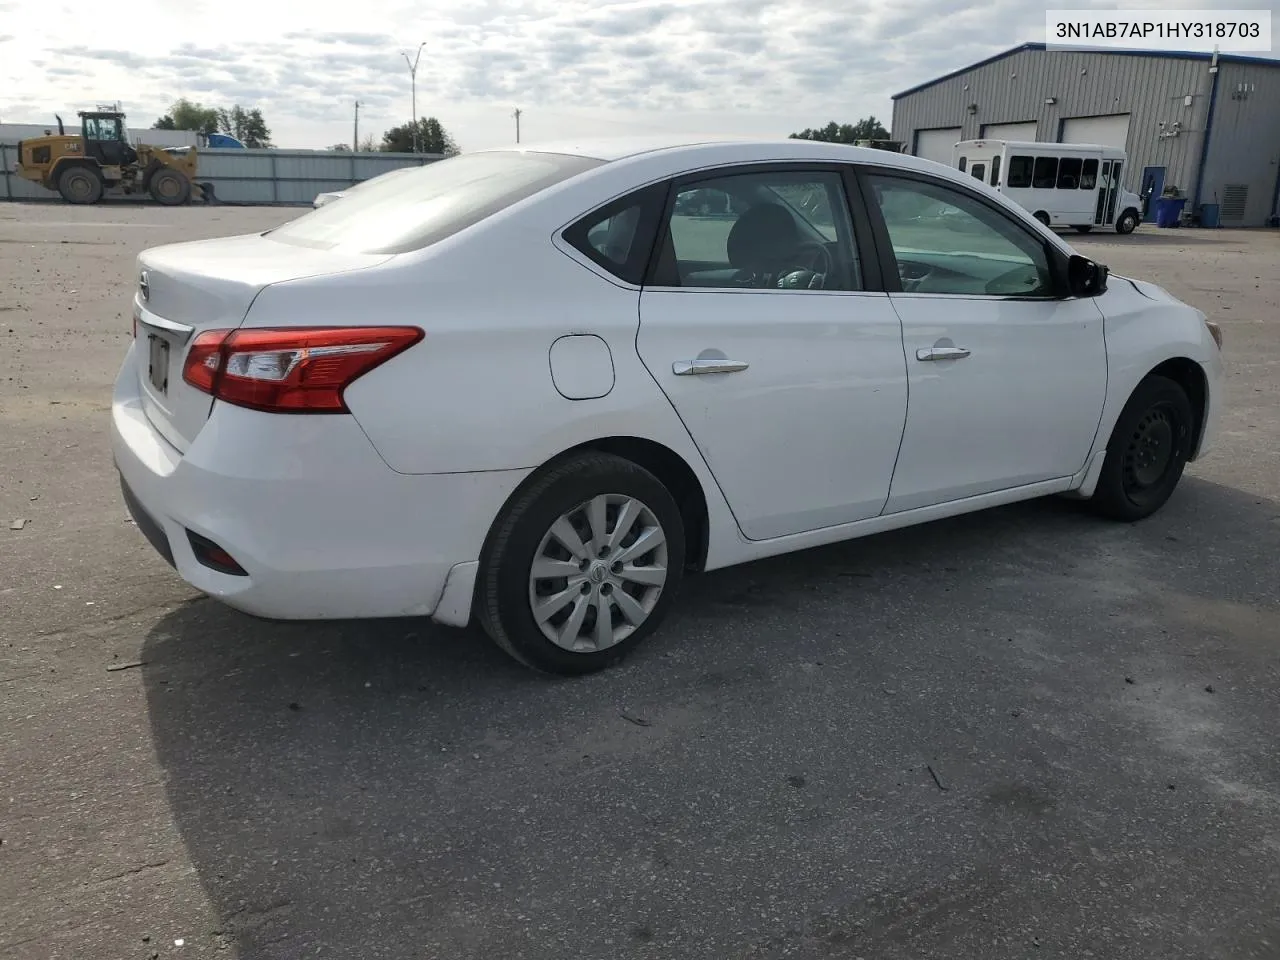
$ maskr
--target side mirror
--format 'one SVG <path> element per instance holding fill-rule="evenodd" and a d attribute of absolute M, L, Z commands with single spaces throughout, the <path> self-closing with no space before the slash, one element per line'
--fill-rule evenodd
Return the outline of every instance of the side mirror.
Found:
<path fill-rule="evenodd" d="M 1074 253 L 1068 261 L 1068 284 L 1071 295 L 1075 297 L 1088 298 L 1097 296 L 1105 292 L 1107 288 L 1108 267 Z"/>

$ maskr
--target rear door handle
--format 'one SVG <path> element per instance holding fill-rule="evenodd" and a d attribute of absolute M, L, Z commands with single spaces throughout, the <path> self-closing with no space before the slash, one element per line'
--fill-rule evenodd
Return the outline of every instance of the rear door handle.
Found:
<path fill-rule="evenodd" d="M 696 359 L 691 361 L 675 361 L 672 365 L 673 374 L 679 376 L 686 376 L 737 372 L 745 370 L 750 366 L 747 362 L 724 359 Z"/>
<path fill-rule="evenodd" d="M 952 346 L 948 347 L 934 347 L 917 349 L 916 356 L 919 361 L 932 361 L 961 359 L 970 356 L 971 351 L 965 348 Z"/>

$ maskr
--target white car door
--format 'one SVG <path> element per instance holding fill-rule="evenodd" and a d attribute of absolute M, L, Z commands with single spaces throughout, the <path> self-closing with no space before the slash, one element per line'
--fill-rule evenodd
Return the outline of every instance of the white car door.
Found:
<path fill-rule="evenodd" d="M 889 295 L 902 322 L 910 389 L 907 423 L 885 513 L 897 512 L 1073 475 L 1084 466 L 1098 427 L 1107 385 L 1107 364 L 1102 315 L 1094 300 L 1070 298 L 1055 275 L 1044 239 L 998 206 L 975 193 L 924 175 L 868 173 L 862 181 L 880 246 L 891 251 L 883 266 L 890 285 L 898 273 L 901 291 Z"/>
<path fill-rule="evenodd" d="M 872 246 L 865 222 L 855 236 L 842 170 L 789 165 L 707 173 L 675 183 L 660 237 L 656 268 L 641 295 L 637 351 L 698 445 L 746 538 L 768 539 L 876 516 L 884 509 L 906 413 L 907 388 L 900 324 L 885 292 L 868 292 L 867 263 L 859 248 Z"/>

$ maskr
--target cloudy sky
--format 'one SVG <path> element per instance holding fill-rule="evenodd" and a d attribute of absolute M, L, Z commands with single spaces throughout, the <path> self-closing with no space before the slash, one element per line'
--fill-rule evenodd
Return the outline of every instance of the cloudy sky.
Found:
<path fill-rule="evenodd" d="M 214 105 L 260 106 L 279 146 L 321 147 L 351 139 L 352 101 L 362 100 L 361 131 L 375 134 L 410 117 L 410 77 L 401 53 L 425 41 L 417 81 L 419 114 L 438 116 L 465 149 L 500 145 L 514 140 L 513 108 L 522 107 L 522 140 L 672 131 L 783 135 L 799 128 L 874 114 L 888 125 L 891 93 L 1021 42 L 1044 39 L 1044 8 L 1018 0 L 991 0 L 971 7 L 963 0 L 362 0 L 356 3 L 327 0 L 129 0 L 110 14 L 99 0 L 0 0 L 0 121 L 47 123 L 56 109 L 65 116 L 100 102 L 121 101 L 133 126 L 148 126 L 179 96 Z M 1278 0 L 1130 3 L 1125 9 L 1257 7 L 1277 11 Z M 1072 0 L 1071 7 L 1115 8 L 1098 0 Z"/>

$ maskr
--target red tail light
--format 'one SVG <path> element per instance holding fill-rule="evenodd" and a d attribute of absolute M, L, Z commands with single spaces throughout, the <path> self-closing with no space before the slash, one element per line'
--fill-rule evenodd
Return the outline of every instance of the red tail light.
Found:
<path fill-rule="evenodd" d="M 347 413 L 342 393 L 353 381 L 423 338 L 423 330 L 413 327 L 311 328 L 212 330 L 199 333 L 188 350 L 184 365 L 184 380 L 196 388 L 226 402 L 269 412 Z"/>

